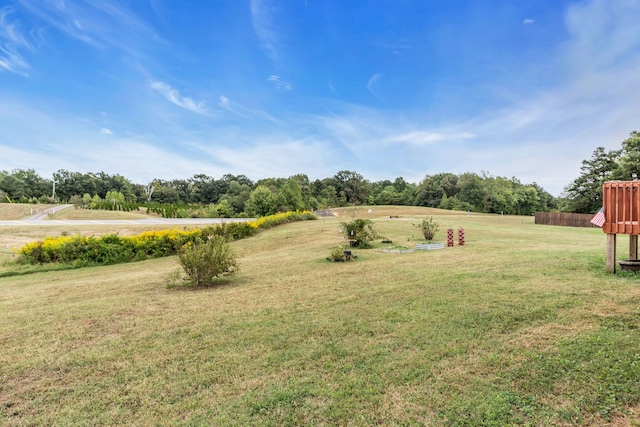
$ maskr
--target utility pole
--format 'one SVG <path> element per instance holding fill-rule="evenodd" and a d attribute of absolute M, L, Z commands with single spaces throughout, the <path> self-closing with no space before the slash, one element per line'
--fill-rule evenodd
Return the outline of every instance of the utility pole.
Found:
<path fill-rule="evenodd" d="M 53 201 L 55 201 L 55 183 L 56 185 L 55 176 L 53 180 L 53 184 L 52 197 Z"/>

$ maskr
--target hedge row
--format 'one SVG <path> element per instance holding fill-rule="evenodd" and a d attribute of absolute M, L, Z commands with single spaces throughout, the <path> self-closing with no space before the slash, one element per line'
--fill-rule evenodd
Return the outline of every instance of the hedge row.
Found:
<path fill-rule="evenodd" d="M 54 262 L 71 264 L 78 267 L 101 264 L 112 264 L 144 260 L 177 254 L 181 247 L 187 243 L 205 240 L 212 236 L 223 236 L 230 240 L 236 240 L 252 236 L 260 230 L 270 228 L 277 225 L 295 221 L 307 220 L 317 218 L 308 211 L 282 213 L 260 218 L 250 222 L 232 222 L 189 230 L 180 231 L 176 229 L 144 232 L 133 236 L 120 236 L 113 234 L 96 237 L 73 236 L 49 237 L 41 241 L 32 242 L 25 245 L 18 250 L 19 257 L 18 262 L 33 264 L 53 263 Z"/>

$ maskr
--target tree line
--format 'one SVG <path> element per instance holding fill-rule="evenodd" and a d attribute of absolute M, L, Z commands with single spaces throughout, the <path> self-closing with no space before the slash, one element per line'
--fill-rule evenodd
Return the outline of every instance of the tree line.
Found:
<path fill-rule="evenodd" d="M 217 179 L 204 174 L 197 174 L 188 179 L 163 180 L 155 179 L 145 184 L 135 184 L 119 174 L 71 172 L 63 169 L 55 172 L 52 179 L 43 178 L 35 170 L 0 171 L 0 197 L 3 202 L 44 203 L 70 202 L 82 206 L 106 207 L 110 204 L 191 205 L 215 207 L 215 215 L 231 217 L 244 215 L 254 217 L 285 211 L 306 209 L 313 210 L 356 205 L 394 205 L 421 206 L 479 212 L 529 215 L 537 211 L 557 210 L 557 200 L 536 183 L 523 184 L 516 178 L 494 177 L 485 172 L 478 174 L 470 172 L 461 174 L 443 173 L 428 175 L 419 183 L 410 183 L 400 176 L 393 180 L 369 181 L 357 172 L 344 170 L 329 178 L 310 180 L 306 174 L 298 174 L 285 178 L 265 178 L 254 182 L 244 175 L 227 174 Z"/>

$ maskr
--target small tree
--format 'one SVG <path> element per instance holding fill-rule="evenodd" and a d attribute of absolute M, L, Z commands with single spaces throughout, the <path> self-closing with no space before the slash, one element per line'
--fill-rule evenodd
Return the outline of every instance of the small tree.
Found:
<path fill-rule="evenodd" d="M 383 237 L 375 231 L 373 227 L 373 221 L 366 219 L 354 219 L 353 221 L 341 223 L 342 228 L 341 229 L 344 236 L 349 242 L 351 247 L 359 247 L 364 248 L 369 247 L 371 242 Z"/>
<path fill-rule="evenodd" d="M 178 260 L 188 277 L 187 281 L 190 286 L 210 286 L 215 284 L 216 279 L 235 274 L 238 270 L 236 259 L 224 237 L 220 236 L 213 236 L 205 241 L 200 241 L 194 244 L 187 244 L 180 251 Z"/>
<path fill-rule="evenodd" d="M 439 228 L 439 224 L 434 221 L 432 216 L 428 219 L 424 218 L 420 224 L 414 224 L 414 226 L 420 229 L 425 239 L 430 242 L 434 239 L 435 235 Z"/>

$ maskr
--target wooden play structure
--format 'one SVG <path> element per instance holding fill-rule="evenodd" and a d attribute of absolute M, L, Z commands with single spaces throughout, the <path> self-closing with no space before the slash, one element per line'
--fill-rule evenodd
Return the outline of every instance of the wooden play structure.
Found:
<path fill-rule="evenodd" d="M 608 272 L 615 273 L 616 269 L 616 240 L 617 234 L 625 234 L 629 235 L 629 260 L 631 264 L 638 259 L 638 236 L 640 233 L 640 180 L 632 181 L 610 181 L 603 184 L 603 206 L 605 217 L 605 221 L 602 227 L 603 231 L 607 234 L 607 260 L 606 267 Z"/>

